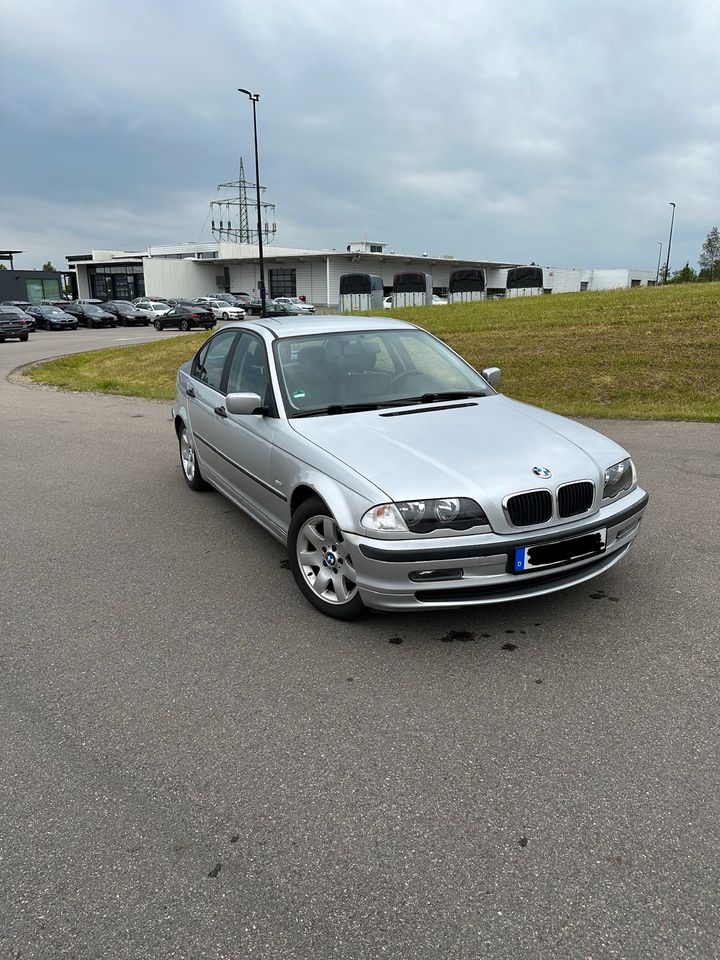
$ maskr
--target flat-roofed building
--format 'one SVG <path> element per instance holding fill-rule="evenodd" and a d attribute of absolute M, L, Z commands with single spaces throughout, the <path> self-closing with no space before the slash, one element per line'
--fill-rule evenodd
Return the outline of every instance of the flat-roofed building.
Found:
<path fill-rule="evenodd" d="M 68 257 L 68 263 L 77 276 L 78 296 L 102 299 L 130 299 L 141 296 L 192 298 L 219 292 L 259 296 L 259 258 L 257 245 L 214 240 L 209 242 L 154 245 L 142 251 L 93 250 L 90 254 Z M 459 258 L 451 255 L 409 254 L 395 252 L 386 241 L 352 241 L 343 249 L 310 249 L 273 246 L 264 247 L 265 282 L 268 296 L 300 296 L 317 305 L 336 306 L 339 302 L 340 276 L 349 273 L 366 273 L 382 277 L 385 293 L 391 294 L 394 274 L 413 272 L 431 274 L 434 294 L 447 294 L 450 272 L 460 269 L 481 269 L 485 271 L 488 297 L 505 296 L 508 271 L 524 264 L 486 259 Z M 557 276 L 557 292 L 595 288 L 593 284 L 583 288 L 582 278 L 596 272 L 573 268 L 542 268 L 551 284 L 544 291 L 554 292 L 553 279 Z M 655 275 L 648 271 L 601 271 L 607 275 L 605 285 L 631 286 L 631 278 L 641 277 L 640 282 L 645 285 Z M 627 283 L 609 284 L 609 274 L 627 274 Z"/>

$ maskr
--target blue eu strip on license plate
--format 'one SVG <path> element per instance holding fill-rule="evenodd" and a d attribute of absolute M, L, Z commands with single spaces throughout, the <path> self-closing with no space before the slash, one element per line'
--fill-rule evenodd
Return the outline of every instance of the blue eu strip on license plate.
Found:
<path fill-rule="evenodd" d="M 525 559 L 526 547 L 521 547 L 515 549 L 514 571 L 519 572 L 525 569 Z"/>

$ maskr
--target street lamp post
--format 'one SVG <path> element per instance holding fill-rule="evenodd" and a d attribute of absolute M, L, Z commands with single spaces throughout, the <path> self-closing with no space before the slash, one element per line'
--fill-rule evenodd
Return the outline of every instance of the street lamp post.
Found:
<path fill-rule="evenodd" d="M 669 267 L 671 247 L 673 229 L 675 210 L 676 205 L 673 201 L 668 203 L 673 207 L 672 213 L 669 237 L 667 252 L 667 256 L 665 268 L 665 283 L 667 283 L 669 279 Z"/>
<path fill-rule="evenodd" d="M 266 317 L 266 295 L 264 277 L 264 268 L 262 238 L 261 195 L 259 168 L 259 161 L 257 127 L 256 110 L 256 105 L 260 98 L 259 94 L 238 87 L 238 92 L 246 94 L 252 103 L 253 113 L 256 189 L 257 213 L 257 226 L 260 276 L 259 283 L 259 288 L 261 303 L 261 316 Z"/>
<path fill-rule="evenodd" d="M 663 242 L 658 240 L 659 250 L 657 267 L 656 276 L 656 286 L 659 281 L 659 275 L 661 260 Z"/>

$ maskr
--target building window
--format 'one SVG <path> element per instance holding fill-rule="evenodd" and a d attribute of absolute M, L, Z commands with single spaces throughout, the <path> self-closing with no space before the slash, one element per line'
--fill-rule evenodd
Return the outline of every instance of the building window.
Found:
<path fill-rule="evenodd" d="M 583 292 L 587 291 L 589 283 L 588 281 L 581 281 L 580 286 L 580 291 Z"/>
<path fill-rule="evenodd" d="M 373 252 L 382 253 L 383 250 L 382 245 L 375 244 L 371 244 L 370 247 L 370 252 Z"/>
<path fill-rule="evenodd" d="M 90 275 L 89 278 L 90 293 L 92 298 L 99 299 L 103 301 L 108 300 L 106 279 L 105 275 Z"/>
<path fill-rule="evenodd" d="M 121 300 L 130 300 L 145 296 L 146 290 L 141 265 L 135 264 L 121 265 L 88 267 L 88 280 L 91 297 L 105 301 L 114 299 Z"/>
<path fill-rule="evenodd" d="M 36 303 L 43 299 L 60 299 L 61 294 L 59 281 L 55 279 L 34 279 L 26 281 L 27 300 L 33 303 Z"/>
<path fill-rule="evenodd" d="M 270 295 L 273 298 L 282 296 L 285 297 L 295 297 L 297 294 L 296 289 L 296 271 L 293 267 L 292 269 L 269 269 Z"/>
<path fill-rule="evenodd" d="M 641 285 L 641 281 L 638 279 L 631 279 L 630 286 L 633 287 L 637 287 Z"/>

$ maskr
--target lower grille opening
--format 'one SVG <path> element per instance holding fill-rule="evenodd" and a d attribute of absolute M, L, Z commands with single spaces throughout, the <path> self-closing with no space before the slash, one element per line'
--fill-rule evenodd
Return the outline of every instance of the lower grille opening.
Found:
<path fill-rule="evenodd" d="M 631 544 L 628 544 L 609 556 L 605 555 L 571 571 L 564 569 L 541 575 L 536 575 L 530 580 L 520 577 L 512 581 L 494 585 L 484 585 L 421 590 L 415 592 L 415 599 L 420 602 L 435 603 L 480 600 L 484 599 L 508 597 L 535 587 L 547 586 L 556 583 L 560 584 L 565 580 L 571 583 L 578 574 L 584 575 L 611 563 L 613 559 L 618 560 L 629 550 Z"/>
<path fill-rule="evenodd" d="M 463 568 L 447 568 L 449 569 L 427 570 L 423 570 L 413 571 L 408 575 L 410 580 L 414 582 L 437 582 L 463 579 Z"/>

